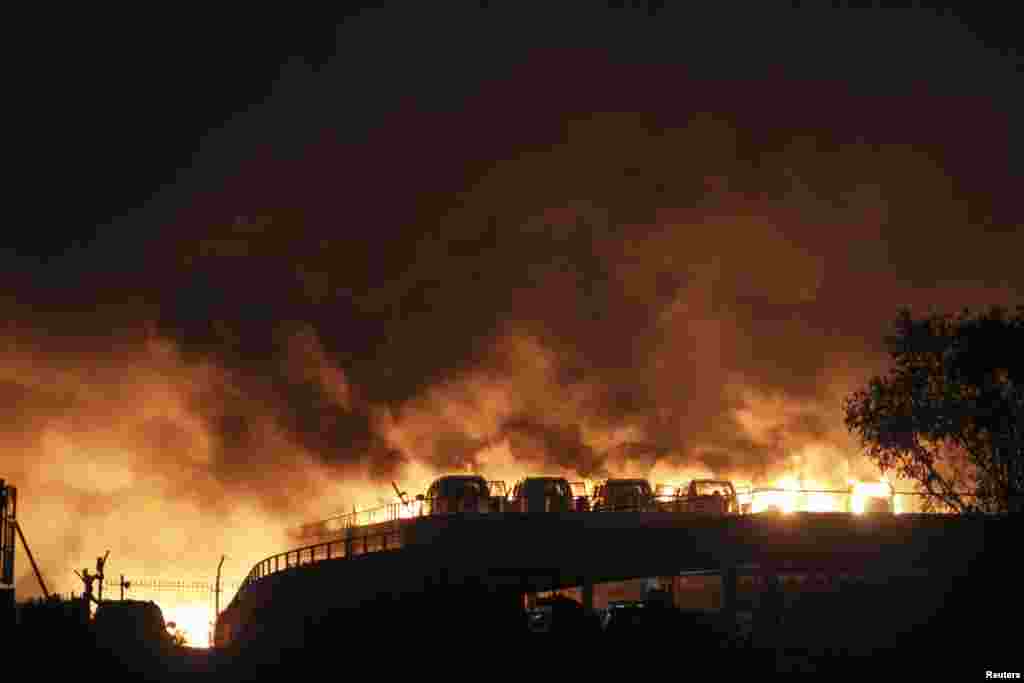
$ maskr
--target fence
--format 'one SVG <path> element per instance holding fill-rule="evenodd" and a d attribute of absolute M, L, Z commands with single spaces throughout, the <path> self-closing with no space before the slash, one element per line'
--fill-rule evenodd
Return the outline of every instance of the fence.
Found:
<path fill-rule="evenodd" d="M 194 604 L 198 601 L 205 604 L 212 609 L 215 605 L 216 583 L 212 580 L 189 580 L 146 577 L 139 579 L 131 579 L 126 582 L 124 597 L 128 599 L 151 599 L 159 604 L 168 605 L 162 596 L 172 595 L 169 605 L 173 609 L 175 604 Z M 220 585 L 221 596 L 235 594 L 242 586 L 242 582 L 221 580 Z M 116 583 L 108 587 L 108 591 L 116 590 L 120 587 Z M 221 600 L 222 606 L 225 601 Z"/>
<path fill-rule="evenodd" d="M 138 600 L 151 600 L 159 605 L 167 623 L 174 622 L 179 630 L 185 632 L 188 645 L 198 646 L 204 643 L 213 646 L 212 626 L 216 618 L 215 611 L 216 584 L 215 580 L 144 577 L 127 581 L 124 598 Z M 230 596 L 236 593 L 242 584 L 237 581 L 226 581 L 222 579 L 220 583 L 221 594 Z M 119 588 L 115 582 L 112 590 Z M 224 605 L 225 601 L 221 599 L 220 604 Z"/>
<path fill-rule="evenodd" d="M 208 593 L 212 596 L 215 592 L 216 587 L 214 581 L 193 580 L 181 580 L 154 578 L 144 578 L 142 579 L 132 579 L 128 581 L 128 591 L 140 591 L 170 592 L 182 594 Z M 221 591 L 224 592 L 232 588 L 239 588 L 241 582 L 229 582 L 221 581 Z"/>

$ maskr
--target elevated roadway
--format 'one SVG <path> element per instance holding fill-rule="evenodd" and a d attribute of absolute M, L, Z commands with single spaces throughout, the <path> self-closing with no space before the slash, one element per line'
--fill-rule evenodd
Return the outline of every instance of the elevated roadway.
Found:
<path fill-rule="evenodd" d="M 407 519 L 347 530 L 333 540 L 261 562 L 218 620 L 217 642 L 232 647 L 269 637 L 297 644 L 328 615 L 370 605 L 424 604 L 424 597 L 471 593 L 480 608 L 517 610 L 523 593 L 696 570 L 724 570 L 750 565 L 779 570 L 794 566 L 826 572 L 888 574 L 933 573 L 951 577 L 968 575 L 991 549 L 1014 547 L 1020 526 L 1016 519 L 987 516 L 939 515 L 852 515 L 844 513 L 814 513 L 717 517 L 678 513 L 534 513 L 466 514 Z"/>

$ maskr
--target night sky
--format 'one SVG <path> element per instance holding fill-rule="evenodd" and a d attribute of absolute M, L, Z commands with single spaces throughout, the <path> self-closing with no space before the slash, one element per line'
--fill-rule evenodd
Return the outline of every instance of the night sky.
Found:
<path fill-rule="evenodd" d="M 1022 61 L 1007 17 L 900 11 L 757 11 L 739 5 L 717 14 L 628 11 L 529 12 L 511 3 L 486 10 L 375 10 L 335 17 L 136 18 L 131 29 L 110 17 L 73 17 L 39 34 L 38 54 L 21 68 L 23 126 L 8 133 L 29 152 L 17 162 L 27 211 L 11 212 L 0 264 L 7 341 L 0 390 L 6 399 L 4 475 L 92 520 L 150 507 L 126 491 L 196 502 L 196 521 L 227 514 L 243 498 L 272 513 L 299 513 L 331 485 L 402 478 L 414 462 L 432 471 L 485 465 L 496 444 L 534 469 L 557 465 L 591 478 L 656 464 L 756 476 L 798 467 L 864 470 L 839 418 L 842 397 L 885 367 L 883 337 L 899 306 L 940 309 L 1022 303 L 1024 234 L 1021 188 Z M 72 540 L 84 533 L 74 521 L 62 531 Z"/>

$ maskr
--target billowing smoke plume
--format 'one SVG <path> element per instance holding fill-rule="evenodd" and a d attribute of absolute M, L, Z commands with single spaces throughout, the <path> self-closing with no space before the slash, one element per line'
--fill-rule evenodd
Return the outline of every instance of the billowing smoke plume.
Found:
<path fill-rule="evenodd" d="M 788 84 L 725 91 L 691 82 L 669 69 L 614 66 L 584 56 L 551 64 L 537 57 L 506 81 L 461 103 L 461 113 L 424 111 L 409 119 L 385 119 L 365 141 L 348 143 L 325 123 L 352 103 L 334 94 L 341 73 L 330 69 L 302 81 L 317 137 L 304 147 L 289 143 L 224 172 L 225 181 L 152 220 L 167 228 L 147 243 L 99 240 L 60 274 L 96 287 L 57 293 L 19 280 L 24 296 L 9 303 L 10 343 L 0 354 L 4 403 L 2 474 L 22 490 L 22 519 L 45 569 L 65 591 L 75 584 L 69 570 L 86 565 L 106 548 L 135 571 L 171 565 L 210 575 L 221 552 L 230 555 L 234 575 L 288 544 L 283 530 L 296 522 L 393 499 L 390 481 L 419 492 L 440 472 L 474 470 L 506 481 L 530 473 L 563 473 L 576 479 L 630 474 L 668 482 L 708 473 L 754 482 L 792 473 L 826 484 L 874 474 L 842 427 L 841 399 L 886 365 L 882 339 L 899 305 L 948 309 L 1019 301 L 1024 233 L 998 195 L 1006 120 L 986 109 L 936 100 L 862 96 Z M 284 102 L 249 120 L 254 148 L 272 131 L 312 125 Z M 968 149 L 952 145 L 945 132 L 967 126 L 974 132 Z M 982 162 L 993 180 L 990 189 L 973 185 Z M 89 311 L 71 316 L 68 301 Z"/>

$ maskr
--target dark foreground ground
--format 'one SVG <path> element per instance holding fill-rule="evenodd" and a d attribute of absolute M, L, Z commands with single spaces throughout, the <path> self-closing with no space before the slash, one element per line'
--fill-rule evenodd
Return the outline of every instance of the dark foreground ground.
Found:
<path fill-rule="evenodd" d="M 895 676 L 985 679 L 985 672 L 1024 672 L 1024 649 L 1019 645 L 1022 602 L 1020 572 L 1013 556 L 961 576 L 879 580 L 847 586 L 830 594 L 792 595 L 777 619 L 756 608 L 746 629 L 739 633 L 713 614 L 664 609 L 631 626 L 602 631 L 595 619 L 566 617 L 547 634 L 528 633 L 524 614 L 495 612 L 470 596 L 429 602 L 385 601 L 356 610 L 328 611 L 314 621 L 282 626 L 249 648 L 231 653 L 184 649 L 161 653 L 100 650 L 83 632 L 50 627 L 33 633 L 19 630 L 2 647 L 8 670 L 40 680 L 237 681 L 327 680 L 370 675 L 436 678 L 459 672 L 484 676 L 535 667 L 545 679 L 554 671 L 593 677 L 625 665 L 637 676 L 718 674 L 729 680 L 741 675 L 801 671 L 891 679 Z"/>
<path fill-rule="evenodd" d="M 713 647 L 699 639 L 682 638 L 676 631 L 653 634 L 584 636 L 577 634 L 558 637 L 533 635 L 525 639 L 493 641 L 459 634 L 443 639 L 389 636 L 367 643 L 353 643 L 341 633 L 335 648 L 261 654 L 262 664 L 247 664 L 244 659 L 233 660 L 213 651 L 179 652 L 159 662 L 130 661 L 85 648 L 66 647 L 54 642 L 48 650 L 20 648 L 13 653 L 21 668 L 28 657 L 36 661 L 21 670 L 34 672 L 42 680 L 87 680 L 190 681 L 195 680 L 240 681 L 320 680 L 367 674 L 380 676 L 429 675 L 430 670 L 472 669 L 497 672 L 525 667 L 593 676 L 627 666 L 639 676 L 658 675 L 661 669 L 678 667 L 696 676 L 717 671 L 730 680 L 737 676 L 758 675 L 799 671 L 848 676 L 941 676 L 940 680 L 985 678 L 985 671 L 1021 671 L 1024 655 L 1008 650 L 987 652 L 948 642 L 906 641 L 884 649 L 856 652 L 854 647 L 826 651 L 797 647 L 767 648 Z"/>
<path fill-rule="evenodd" d="M 657 675 L 663 669 L 678 669 L 696 676 L 716 672 L 728 678 L 751 674 L 760 676 L 795 671 L 890 678 L 896 675 L 958 677 L 984 679 L 986 671 L 1022 671 L 1024 656 L 1017 642 L 1017 615 L 1007 613 L 1008 604 L 972 614 L 943 611 L 907 630 L 899 622 L 899 612 L 880 612 L 874 621 L 853 620 L 833 603 L 825 605 L 794 606 L 785 612 L 785 623 L 770 629 L 764 617 L 755 614 L 753 631 L 746 637 L 734 633 L 712 615 L 667 610 L 629 628 L 603 632 L 592 622 L 566 625 L 547 634 L 526 633 L 504 624 L 477 618 L 468 624 L 457 615 L 407 615 L 401 620 L 370 613 L 346 613 L 309 636 L 301 648 L 281 650 L 266 642 L 253 649 L 235 653 L 183 648 L 164 654 L 102 651 L 86 640 L 70 641 L 58 638 L 27 638 L 21 633 L 7 659 L 14 667 L 41 680 L 236 681 L 322 680 L 367 675 L 436 677 L 458 669 L 495 673 L 524 667 L 594 676 L 625 665 L 638 676 Z M 876 601 L 867 600 L 870 611 L 877 608 Z"/>

